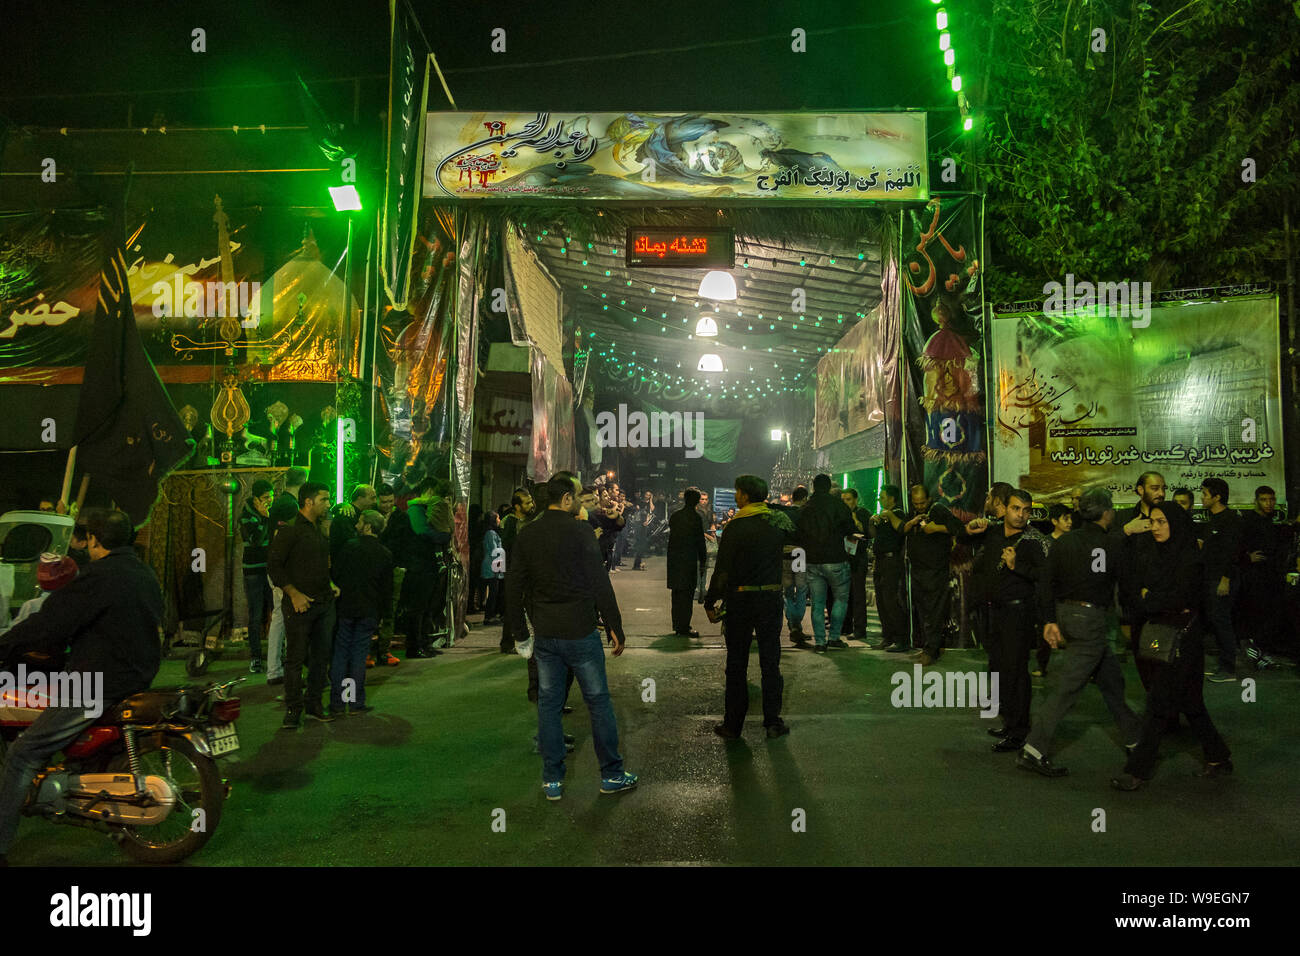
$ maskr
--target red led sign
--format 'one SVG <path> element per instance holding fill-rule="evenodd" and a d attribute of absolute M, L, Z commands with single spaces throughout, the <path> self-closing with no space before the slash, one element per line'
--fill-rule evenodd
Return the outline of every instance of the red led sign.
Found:
<path fill-rule="evenodd" d="M 686 229 L 648 228 L 628 230 L 626 249 L 626 264 L 630 267 L 674 267 L 731 269 L 734 265 L 734 233 L 731 229 L 711 228 Z"/>

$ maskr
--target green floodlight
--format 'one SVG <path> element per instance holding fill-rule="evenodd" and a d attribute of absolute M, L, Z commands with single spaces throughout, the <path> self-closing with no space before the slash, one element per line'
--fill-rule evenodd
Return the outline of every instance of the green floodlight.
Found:
<path fill-rule="evenodd" d="M 350 185 L 328 187 L 336 211 L 360 211 L 362 207 L 361 201 L 355 186 Z"/>
<path fill-rule="evenodd" d="M 949 32 L 944 32 L 940 34 L 939 42 L 940 50 L 941 52 L 946 51 L 951 47 L 951 38 Z"/>
<path fill-rule="evenodd" d="M 943 31 L 947 29 L 948 25 L 948 17 L 946 11 L 940 8 L 936 15 L 936 26 L 939 31 Z"/>
<path fill-rule="evenodd" d="M 973 118 L 968 116 L 964 119 L 963 123 L 963 127 L 964 131 L 969 131 L 973 129 Z"/>
<path fill-rule="evenodd" d="M 952 82 L 952 90 L 955 92 L 960 92 L 962 88 L 962 77 L 958 74 L 953 77 Z"/>

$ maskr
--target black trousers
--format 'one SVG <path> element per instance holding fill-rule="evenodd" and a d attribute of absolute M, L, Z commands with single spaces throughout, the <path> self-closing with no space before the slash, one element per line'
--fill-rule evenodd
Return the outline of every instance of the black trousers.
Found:
<path fill-rule="evenodd" d="M 1035 637 L 1041 635 L 1031 601 L 1024 601 L 1014 604 L 1000 605 L 994 604 L 988 605 L 988 633 L 997 635 L 998 658 L 991 660 L 991 673 L 998 674 L 998 696 L 1000 712 L 1008 737 L 1023 741 L 1030 731 L 1030 705 L 1032 689 L 1029 671 L 1030 653 L 1034 646 Z"/>
<path fill-rule="evenodd" d="M 905 607 L 902 591 L 903 585 L 903 558 L 901 553 L 876 555 L 873 576 L 876 603 L 882 631 L 882 639 L 885 644 L 908 644 L 909 640 Z"/>
<path fill-rule="evenodd" d="M 859 640 L 865 640 L 866 618 L 866 584 L 867 568 L 865 562 L 853 562 L 850 565 L 849 607 L 841 631 L 847 633 L 851 629 L 852 635 Z M 831 634 L 832 638 L 839 636 Z"/>
<path fill-rule="evenodd" d="M 951 611 L 951 592 L 947 577 L 928 579 L 924 576 L 914 575 L 912 581 L 912 608 L 917 627 L 917 639 L 913 642 L 920 644 L 931 657 L 937 658 L 942 651 Z"/>
<path fill-rule="evenodd" d="M 727 647 L 724 725 L 739 734 L 749 707 L 747 669 L 751 644 L 757 639 L 760 664 L 764 726 L 779 725 L 783 694 L 783 679 L 780 673 L 780 635 L 784 605 L 779 591 L 767 592 L 734 592 L 728 597 L 724 639 Z"/>
<path fill-rule="evenodd" d="M 673 588 L 671 592 L 671 615 L 673 631 L 677 634 L 687 634 L 690 630 L 695 588 L 683 589 Z"/>
<path fill-rule="evenodd" d="M 1150 779 L 1154 773 L 1160 741 L 1165 729 L 1180 712 L 1186 715 L 1201 744 L 1207 762 L 1219 763 L 1230 759 L 1230 751 L 1207 712 L 1203 698 L 1204 643 L 1200 628 L 1195 628 L 1185 639 L 1178 660 L 1171 664 L 1155 663 L 1154 679 L 1148 693 L 1138 746 L 1131 752 L 1125 767 L 1126 772 L 1143 779 Z"/>
<path fill-rule="evenodd" d="M 987 665 L 986 669 L 990 674 L 995 671 L 999 664 L 1001 651 L 999 635 L 998 631 L 990 626 L 990 613 L 989 604 L 981 603 L 970 606 L 970 618 L 972 630 L 976 641 L 986 652 L 987 658 Z"/>
<path fill-rule="evenodd" d="M 408 655 L 413 651 L 423 651 L 431 642 L 431 635 L 437 617 L 445 606 L 445 579 L 436 568 L 425 566 L 413 566 L 408 569 L 403 581 L 401 602 L 405 610 L 406 651 Z"/>
<path fill-rule="evenodd" d="M 294 610 L 291 599 L 285 595 L 283 609 L 286 638 L 284 696 L 287 712 L 298 713 L 305 707 L 310 712 L 322 711 L 322 695 L 328 684 L 328 669 L 332 659 L 334 634 L 336 619 L 333 600 L 315 602 L 302 614 Z M 308 670 L 306 690 L 304 695 L 302 670 L 305 663 Z"/>

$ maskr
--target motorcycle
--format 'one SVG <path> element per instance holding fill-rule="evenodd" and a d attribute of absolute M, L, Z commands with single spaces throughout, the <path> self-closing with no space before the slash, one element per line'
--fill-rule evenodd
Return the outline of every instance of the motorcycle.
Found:
<path fill-rule="evenodd" d="M 220 776 L 216 762 L 240 749 L 235 721 L 240 715 L 240 699 L 229 694 L 244 677 L 232 681 L 195 687 L 147 690 L 112 706 L 63 751 L 63 761 L 51 763 L 37 774 L 22 813 L 58 823 L 81 826 L 109 834 L 129 857 L 143 863 L 174 863 L 189 857 L 207 842 L 218 825 L 231 788 Z M 25 689 L 0 699 L 0 758 L 13 740 L 37 719 L 44 708 L 27 699 Z"/>

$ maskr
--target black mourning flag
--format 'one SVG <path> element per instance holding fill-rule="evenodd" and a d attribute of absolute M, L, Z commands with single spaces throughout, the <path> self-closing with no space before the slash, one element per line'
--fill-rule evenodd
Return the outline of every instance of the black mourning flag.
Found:
<path fill-rule="evenodd" d="M 164 476 L 191 453 L 194 445 L 145 351 L 136 326 L 124 258 L 122 222 L 114 216 L 107 241 L 108 255 L 100 277 L 100 290 L 78 409 L 76 435 L 78 470 L 91 475 L 91 485 L 100 493 L 108 494 L 137 527 L 147 521 Z"/>

